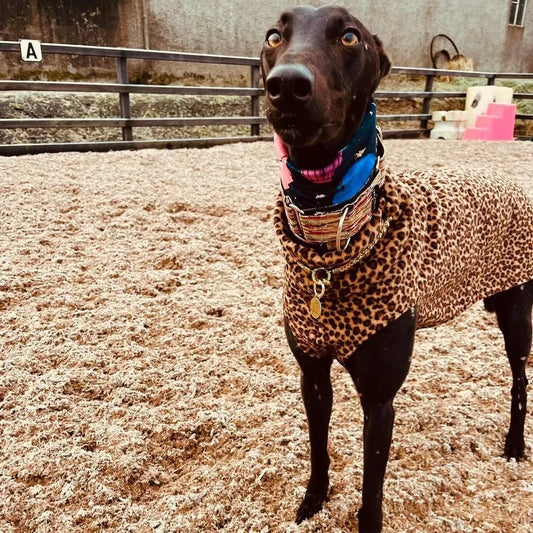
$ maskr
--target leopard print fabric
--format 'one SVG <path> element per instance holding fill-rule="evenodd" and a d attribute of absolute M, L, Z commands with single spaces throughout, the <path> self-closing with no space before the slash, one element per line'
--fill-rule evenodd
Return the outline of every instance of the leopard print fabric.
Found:
<path fill-rule="evenodd" d="M 446 176 L 430 172 L 416 172 L 395 175 L 386 167 L 378 209 L 373 218 L 353 239 L 344 252 L 331 251 L 320 252 L 296 240 L 288 228 L 281 198 L 277 202 L 274 218 L 275 229 L 281 243 L 286 262 L 283 304 L 284 313 L 298 345 L 304 352 L 313 357 L 336 357 L 341 363 L 347 360 L 363 342 L 389 323 L 416 306 L 418 328 L 433 327 L 454 318 L 478 300 L 533 279 L 533 205 L 522 190 L 500 175 L 487 176 L 477 172 L 455 172 Z M 303 267 L 333 269 L 350 261 L 377 240 L 375 246 L 365 258 L 346 271 L 333 274 L 322 298 L 322 314 L 317 320 L 311 316 L 309 307 L 313 292 L 312 276 Z M 392 221 L 383 236 L 379 238 L 385 220 L 390 217 Z"/>

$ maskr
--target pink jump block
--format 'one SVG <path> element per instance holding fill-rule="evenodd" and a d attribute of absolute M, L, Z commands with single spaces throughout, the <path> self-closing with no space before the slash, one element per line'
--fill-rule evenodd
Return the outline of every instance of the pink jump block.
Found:
<path fill-rule="evenodd" d="M 489 103 L 487 113 L 482 115 L 478 115 L 474 127 L 467 128 L 463 136 L 463 140 L 491 140 L 495 141 L 510 140 L 514 140 L 514 129 L 516 113 L 516 104 Z"/>

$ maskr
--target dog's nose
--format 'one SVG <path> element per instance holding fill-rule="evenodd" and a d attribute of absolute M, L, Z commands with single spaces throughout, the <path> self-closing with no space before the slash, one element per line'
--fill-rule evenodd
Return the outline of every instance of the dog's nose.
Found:
<path fill-rule="evenodd" d="M 312 73 L 306 66 L 299 64 L 283 64 L 275 67 L 268 75 L 266 81 L 266 90 L 269 98 L 273 105 L 278 106 L 283 104 L 306 103 L 312 95 L 314 78 Z"/>

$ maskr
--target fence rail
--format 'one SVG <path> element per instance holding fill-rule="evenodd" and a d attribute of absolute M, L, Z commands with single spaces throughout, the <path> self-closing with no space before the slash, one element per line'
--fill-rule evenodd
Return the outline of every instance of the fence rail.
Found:
<path fill-rule="evenodd" d="M 122 141 L 0 144 L 0 155 L 14 155 L 47 152 L 70 151 L 100 151 L 149 147 L 156 148 L 166 148 L 186 146 L 206 146 L 234 142 L 245 142 L 271 138 L 261 134 L 261 126 L 267 123 L 260 110 L 260 98 L 263 93 L 260 83 L 259 58 L 185 53 L 179 52 L 42 43 L 43 58 L 48 54 L 113 58 L 116 64 L 116 83 L 59 82 L 41 81 L 0 80 L 0 91 L 99 93 L 112 93 L 119 97 L 120 116 L 113 118 L 0 118 L 0 129 L 58 128 L 120 128 L 122 132 Z M 238 66 L 249 67 L 249 87 L 234 87 L 188 86 L 149 84 L 135 84 L 129 82 L 128 61 L 134 59 Z M 391 73 L 425 77 L 425 86 L 423 91 L 380 91 L 375 94 L 377 99 L 409 98 L 422 100 L 421 113 L 378 115 L 379 120 L 385 122 L 419 122 L 420 127 L 416 129 L 384 130 L 385 137 L 407 137 L 427 135 L 432 100 L 447 98 L 465 98 L 467 93 L 456 91 L 433 91 L 433 84 L 437 76 L 464 77 L 485 79 L 488 85 L 493 85 L 497 79 L 533 79 L 533 73 L 521 73 L 470 72 L 424 68 L 393 67 Z M 189 117 L 133 118 L 130 98 L 132 94 L 205 96 L 236 96 L 249 98 L 249 116 L 226 117 Z M 245 125 L 250 127 L 250 135 L 176 139 L 133 140 L 133 128 L 155 127 L 219 126 L 220 125 Z M 0 53 L 20 53 L 19 42 L 0 41 Z M 533 99 L 533 93 L 516 93 L 514 99 Z M 518 114 L 517 119 L 532 120 L 533 115 Z"/>

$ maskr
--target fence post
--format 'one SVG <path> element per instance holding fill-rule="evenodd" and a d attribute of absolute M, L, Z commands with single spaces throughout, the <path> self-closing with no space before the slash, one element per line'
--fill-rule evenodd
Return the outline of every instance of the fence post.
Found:
<path fill-rule="evenodd" d="M 258 65 L 251 65 L 251 88 L 259 88 L 260 78 L 260 69 Z M 260 96 L 251 96 L 251 116 L 256 117 L 260 116 Z M 260 136 L 260 124 L 251 124 L 251 136 Z"/>
<path fill-rule="evenodd" d="M 119 57 L 117 60 L 117 79 L 119 84 L 128 84 L 129 80 L 127 66 L 127 57 Z M 131 119 L 131 111 L 130 96 L 129 92 L 121 92 L 119 93 L 121 117 L 127 119 Z M 122 136 L 124 141 L 129 141 L 133 140 L 132 127 L 130 126 L 122 126 Z"/>
<path fill-rule="evenodd" d="M 432 93 L 433 88 L 434 75 L 428 74 L 427 73 L 424 91 L 427 92 Z M 432 98 L 432 94 L 428 96 L 424 97 L 422 109 L 422 114 L 428 114 L 430 110 L 431 102 Z M 428 119 L 423 118 L 420 124 L 422 130 L 427 130 L 428 126 Z"/>
<path fill-rule="evenodd" d="M 490 75 L 487 80 L 487 84 L 488 86 L 492 86 L 495 85 L 495 81 L 496 77 L 495 75 Z"/>

